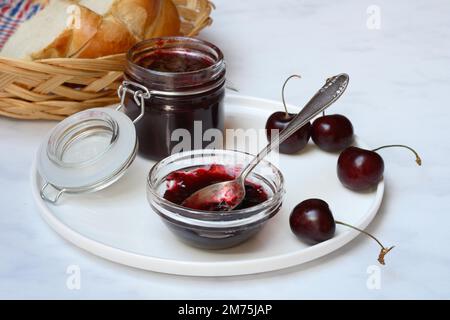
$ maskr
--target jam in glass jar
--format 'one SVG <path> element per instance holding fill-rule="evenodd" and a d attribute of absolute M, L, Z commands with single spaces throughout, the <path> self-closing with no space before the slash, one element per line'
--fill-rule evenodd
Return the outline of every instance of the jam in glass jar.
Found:
<path fill-rule="evenodd" d="M 225 64 L 222 52 L 214 45 L 205 41 L 187 37 L 165 37 L 146 40 L 135 45 L 128 53 L 124 78 L 129 83 L 135 83 L 147 88 L 151 96 L 145 100 L 144 115 L 135 123 L 139 144 L 139 154 L 149 159 L 159 160 L 175 152 L 210 147 L 212 143 L 218 143 L 218 147 L 222 145 L 223 141 L 211 141 L 202 138 L 206 130 L 213 129 L 218 129 L 223 137 L 224 121 L 223 101 L 224 95 L 225 73 Z M 133 95 L 126 95 L 124 102 L 127 115 L 135 120 L 142 112 L 139 102 Z M 181 131 L 174 132 L 177 128 Z"/>

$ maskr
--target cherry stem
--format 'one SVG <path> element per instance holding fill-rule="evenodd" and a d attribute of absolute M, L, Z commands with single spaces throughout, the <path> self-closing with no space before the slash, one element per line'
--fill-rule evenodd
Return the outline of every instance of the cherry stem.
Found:
<path fill-rule="evenodd" d="M 384 148 L 397 147 L 405 148 L 413 152 L 416 157 L 416 162 L 420 167 L 422 164 L 422 160 L 417 152 L 412 148 L 408 146 L 404 145 L 396 144 L 392 144 L 394 145 L 388 145 L 382 146 L 372 150 L 373 151 L 377 151 Z"/>
<path fill-rule="evenodd" d="M 294 74 L 294 75 L 289 76 L 285 81 L 282 87 L 282 100 L 286 115 L 285 115 L 287 119 L 289 116 L 289 115 L 285 101 L 285 87 L 287 83 L 288 83 L 290 79 L 295 78 L 301 78 L 301 76 L 299 75 Z"/>
<path fill-rule="evenodd" d="M 360 232 L 368 236 L 377 242 L 381 248 L 381 250 L 379 254 L 378 260 L 380 264 L 385 265 L 385 261 L 384 258 L 386 254 L 394 248 L 394 246 L 388 248 L 384 246 L 383 245 L 378 239 L 371 234 L 363 230 L 346 223 L 339 221 L 335 221 L 336 224 L 338 224 L 351 228 Z"/>

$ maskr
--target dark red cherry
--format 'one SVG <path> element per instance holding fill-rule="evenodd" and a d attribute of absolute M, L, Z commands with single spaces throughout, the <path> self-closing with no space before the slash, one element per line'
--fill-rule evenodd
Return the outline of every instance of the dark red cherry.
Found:
<path fill-rule="evenodd" d="M 307 144 L 310 138 L 310 133 L 311 125 L 312 124 L 308 123 L 298 130 L 292 135 L 283 142 L 279 147 L 279 152 L 286 154 L 292 154 L 301 151 Z M 270 141 L 272 138 L 272 133 L 278 134 L 285 129 L 295 115 L 296 114 L 288 114 L 285 112 L 274 112 L 268 119 L 265 126 L 266 130 L 267 138 Z M 278 130 L 274 131 L 271 130 Z"/>
<path fill-rule="evenodd" d="M 298 204 L 291 213 L 289 221 L 292 232 L 300 239 L 309 244 L 315 244 L 330 239 L 334 236 L 336 225 L 331 211 L 328 205 L 325 201 L 318 199 L 308 199 Z"/>
<path fill-rule="evenodd" d="M 375 187 L 382 178 L 384 170 L 384 162 L 381 156 L 376 152 L 382 148 L 397 147 L 407 148 L 415 154 L 417 164 L 421 166 L 421 159 L 415 150 L 405 145 L 386 145 L 373 150 L 368 150 L 352 146 L 345 149 L 339 156 L 337 164 L 337 175 L 342 184 L 351 190 L 360 191 Z"/>
<path fill-rule="evenodd" d="M 383 176 L 384 168 L 384 162 L 381 156 L 377 153 L 373 151 L 367 150 L 352 146 L 345 149 L 340 155 L 338 159 L 337 170 L 338 178 L 344 186 L 352 190 L 359 191 L 367 189 L 376 186 Z"/>
<path fill-rule="evenodd" d="M 292 75 L 286 79 L 283 85 L 282 90 L 282 99 L 285 110 L 284 112 L 279 111 L 272 114 L 268 119 L 265 126 L 267 138 L 269 141 L 273 138 L 271 134 L 278 134 L 282 132 L 291 121 L 296 114 L 288 113 L 285 101 L 285 97 L 284 93 L 285 87 L 288 81 L 293 78 L 301 78 L 297 75 Z M 292 154 L 298 152 L 304 148 L 307 144 L 310 138 L 311 124 L 308 122 L 307 124 L 298 130 L 291 136 L 282 143 L 279 147 L 279 153 Z"/>
<path fill-rule="evenodd" d="M 365 231 L 343 222 L 335 220 L 331 211 L 328 205 L 325 201 L 318 199 L 308 199 L 298 204 L 291 213 L 289 220 L 291 230 L 298 238 L 309 244 L 316 244 L 330 239 L 335 235 L 336 223 L 356 230 L 368 236 L 378 243 L 381 248 L 378 258 L 379 263 L 385 265 L 384 257 L 393 247 L 388 248 L 383 246 L 381 242 L 372 235 Z"/>
<path fill-rule="evenodd" d="M 348 118 L 339 114 L 332 115 L 326 115 L 316 118 L 313 123 L 311 130 L 311 137 L 315 144 L 321 149 L 325 151 L 332 152 L 340 151 L 348 147 L 353 143 L 354 137 L 354 133 L 352 124 Z"/>

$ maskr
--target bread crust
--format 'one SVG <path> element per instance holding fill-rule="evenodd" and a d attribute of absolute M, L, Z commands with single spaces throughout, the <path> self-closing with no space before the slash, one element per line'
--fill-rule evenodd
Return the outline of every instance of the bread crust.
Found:
<path fill-rule="evenodd" d="M 174 3 L 170 0 L 161 0 L 159 11 L 156 19 L 150 27 L 146 31 L 144 38 L 147 39 L 154 37 L 169 36 L 174 36 L 180 34 L 180 25 L 181 23 L 179 14 L 177 9 Z"/>
<path fill-rule="evenodd" d="M 74 55 L 74 57 L 81 58 L 94 58 L 113 54 L 122 53 L 139 41 L 118 19 L 111 15 L 103 19 L 96 34 L 94 36 L 79 52 Z"/>
<path fill-rule="evenodd" d="M 79 19 L 79 21 L 73 20 L 68 22 L 72 22 L 56 39 L 45 48 L 40 51 L 31 54 L 31 59 L 44 59 L 49 58 L 70 57 L 80 50 L 88 41 L 92 39 L 97 32 L 102 20 L 102 16 L 99 15 L 85 7 L 73 4 L 73 12 L 77 14 L 73 19 Z"/>
<path fill-rule="evenodd" d="M 68 51 L 65 57 L 69 57 L 73 55 L 77 52 L 93 38 L 98 31 L 103 19 L 104 18 L 93 11 L 87 8 L 79 5 L 80 9 L 80 22 L 78 26 L 75 21 L 70 28 L 72 31 L 72 41 Z"/>
<path fill-rule="evenodd" d="M 143 41 L 147 29 L 153 24 L 157 17 L 161 4 L 162 0 L 118 0 L 120 1 L 115 1 L 111 8 L 111 14 L 125 24 L 134 36 Z"/>

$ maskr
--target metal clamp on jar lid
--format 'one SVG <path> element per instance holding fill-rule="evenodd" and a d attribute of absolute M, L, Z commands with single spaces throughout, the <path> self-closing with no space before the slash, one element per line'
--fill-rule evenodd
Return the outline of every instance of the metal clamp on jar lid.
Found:
<path fill-rule="evenodd" d="M 151 94 L 148 89 L 136 83 L 124 81 L 118 90 L 118 95 L 122 101 L 116 110 L 107 108 L 94 108 L 77 113 L 60 122 L 46 137 L 40 147 L 38 154 L 37 169 L 44 182 L 40 194 L 43 199 L 55 204 L 63 193 L 80 193 L 97 191 L 110 185 L 119 179 L 134 160 L 137 152 L 138 144 L 134 124 L 143 116 L 145 100 L 150 98 Z M 127 93 L 131 93 L 137 105 L 141 107 L 141 113 L 136 119 L 132 120 L 126 115 L 119 111 L 123 106 L 124 99 Z"/>

